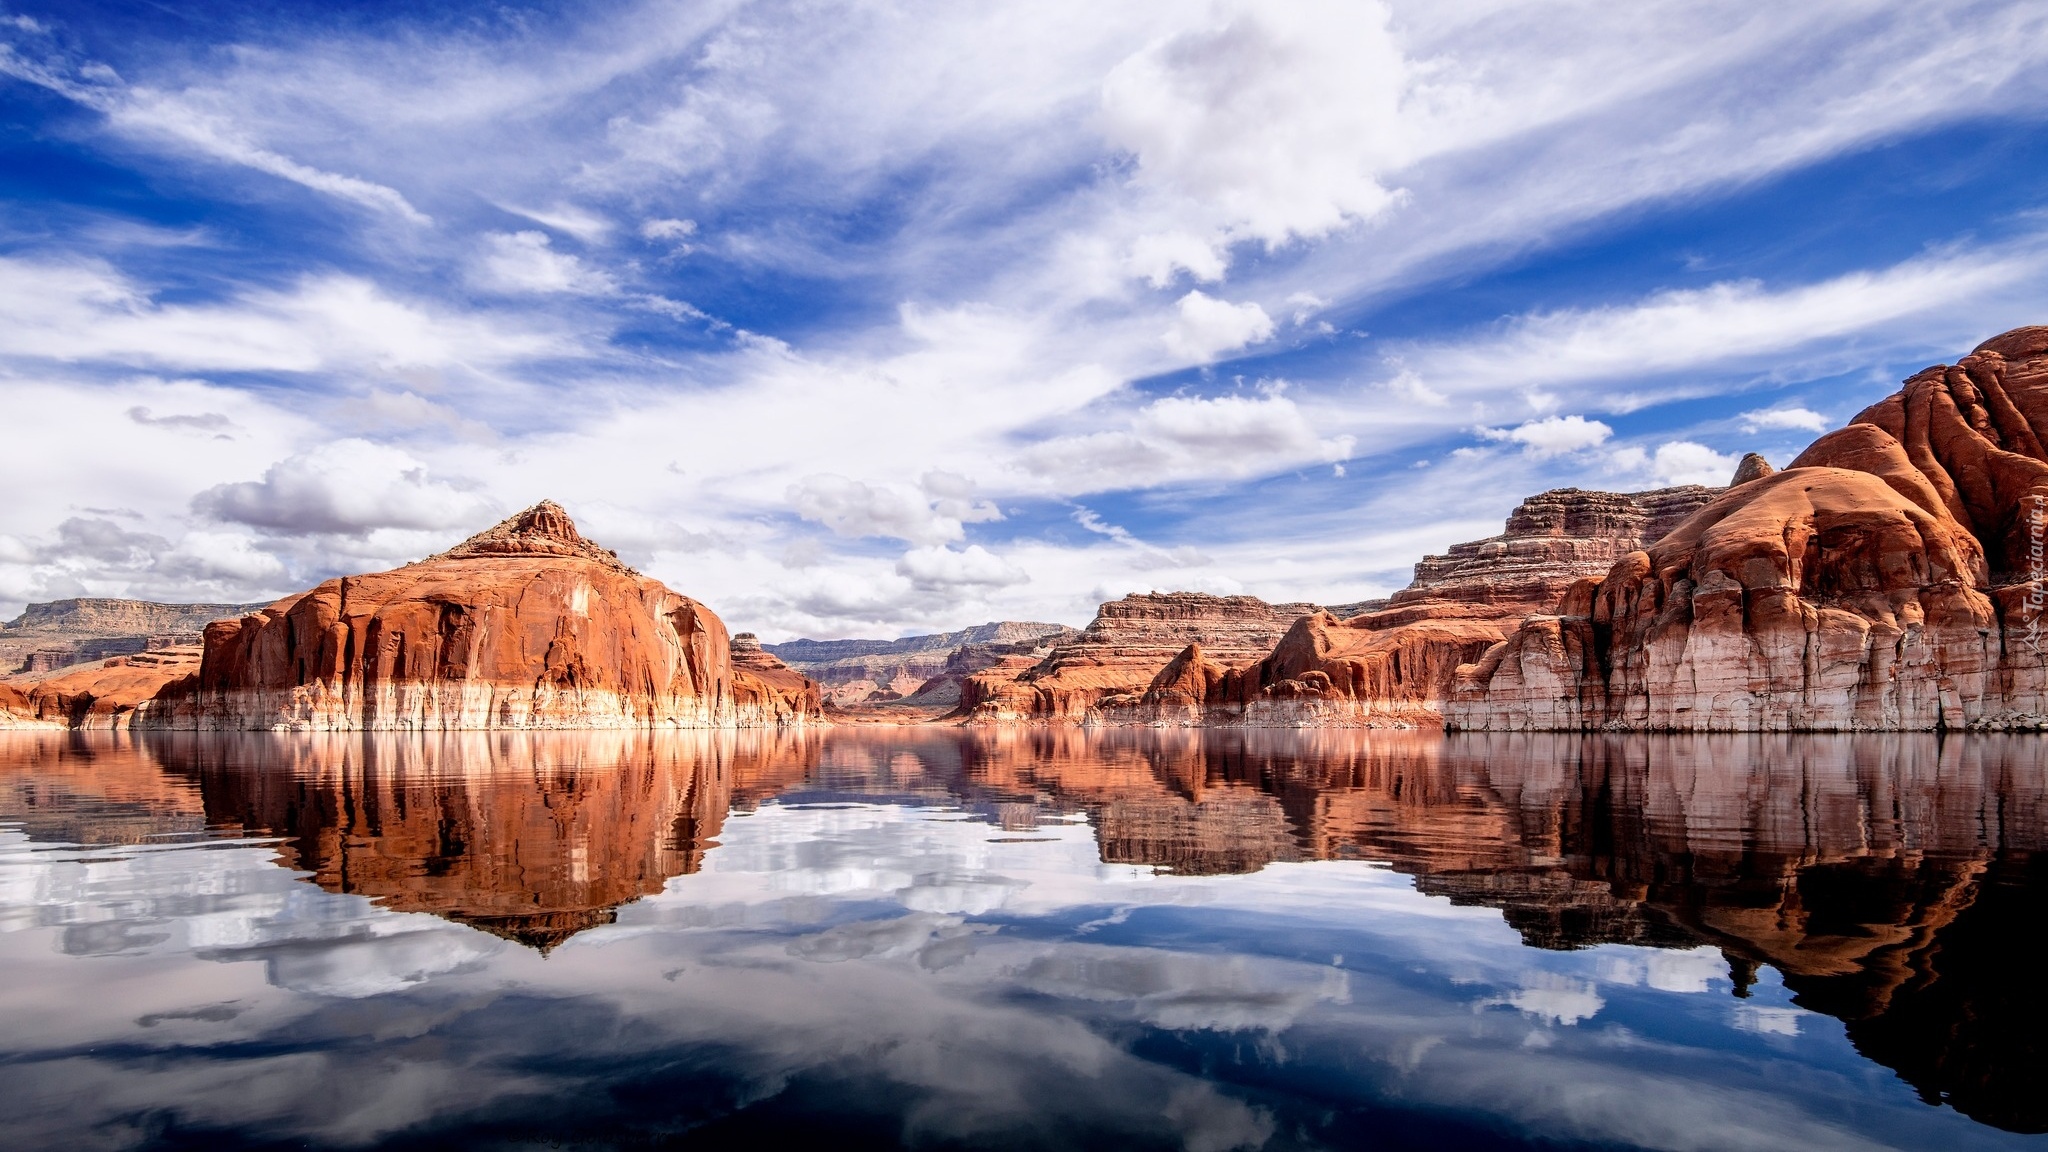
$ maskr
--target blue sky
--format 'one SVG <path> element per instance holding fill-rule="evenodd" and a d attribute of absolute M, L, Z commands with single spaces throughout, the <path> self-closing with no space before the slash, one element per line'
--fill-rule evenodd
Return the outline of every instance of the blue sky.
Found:
<path fill-rule="evenodd" d="M 1493 532 L 1519 497 L 1560 484 L 1621 490 L 1724 480 L 1743 450 L 1779 463 L 1917 370 L 2015 325 L 2048 321 L 2048 12 L 2033 4 L 1429 3 L 725 3 L 540 6 L 9 4 L 0 8 L 0 318 L 0 614 L 31 600 L 86 594 L 245 601 L 417 558 L 544 496 L 634 563 L 765 637 L 908 634 L 1005 617 L 1085 622 L 1098 599 L 1176 587 L 1338 603 L 1399 588 L 1420 554 Z"/>

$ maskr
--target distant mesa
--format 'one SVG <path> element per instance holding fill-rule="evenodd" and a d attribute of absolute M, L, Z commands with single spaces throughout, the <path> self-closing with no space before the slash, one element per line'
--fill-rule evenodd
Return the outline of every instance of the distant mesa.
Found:
<path fill-rule="evenodd" d="M 1025 656 L 1027 665 L 1046 655 L 1056 645 L 1079 636 L 1079 631 L 1061 624 L 1002 620 L 946 633 L 906 637 L 898 640 L 798 640 L 765 646 L 768 650 L 820 684 L 827 707 L 843 718 L 930 719 L 949 713 L 959 706 L 965 680 L 971 675 Z"/>
<path fill-rule="evenodd" d="M 16 683 L 0 706 L 16 723 L 213 730 L 413 730 L 767 726 L 812 723 L 822 712 L 816 684 L 767 657 L 736 665 L 725 626 L 707 607 L 631 570 L 611 552 L 583 538 L 560 506 L 544 501 L 434 557 L 387 572 L 335 579 L 246 615 L 208 624 L 196 667 L 144 654 L 27 685 Z"/>

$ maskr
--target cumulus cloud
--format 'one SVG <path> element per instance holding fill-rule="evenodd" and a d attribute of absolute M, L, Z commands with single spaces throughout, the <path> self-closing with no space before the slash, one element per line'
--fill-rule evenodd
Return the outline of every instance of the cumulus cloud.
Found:
<path fill-rule="evenodd" d="M 1197 221 L 1203 228 L 1141 235 L 1131 256 L 1134 269 L 1159 284 L 1177 266 L 1207 280 L 1221 277 L 1227 245 L 1246 238 L 1273 246 L 1297 237 L 1316 237 L 1381 213 L 1397 199 L 1381 178 L 1410 152 L 1399 108 L 1409 69 L 1387 29 L 1388 9 L 1372 2 L 1221 5 L 1213 23 L 1162 37 L 1113 68 L 1102 84 L 1103 117 L 1110 140 L 1137 157 L 1136 183 L 1172 203 L 1166 214 Z"/>
<path fill-rule="evenodd" d="M 921 590 L 961 587 L 993 588 L 1023 583 L 1030 579 L 1025 572 L 979 545 L 972 545 L 961 551 L 938 546 L 915 549 L 905 553 L 896 564 L 896 572 Z"/>
<path fill-rule="evenodd" d="M 424 464 L 401 450 L 359 439 L 345 439 L 311 449 L 273 464 L 260 480 L 217 485 L 202 492 L 193 501 L 194 510 L 217 520 L 245 524 L 282 535 L 333 534 L 362 535 L 378 528 L 435 529 L 480 525 L 492 517 L 496 507 L 484 494 L 432 477 Z"/>
<path fill-rule="evenodd" d="M 1769 430 L 1799 430 L 1820 433 L 1831 430 L 1831 421 L 1826 416 L 1806 408 L 1796 406 L 1790 407 L 1747 411 L 1742 414 L 1743 430 L 1752 433 Z"/>
<path fill-rule="evenodd" d="M 1176 323 L 1162 337 L 1169 349 L 1178 355 L 1197 361 L 1208 361 L 1222 354 L 1270 339 L 1275 327 L 1269 315 L 1255 302 L 1232 304 L 1193 289 L 1178 301 Z"/>
<path fill-rule="evenodd" d="M 72 517 L 58 524 L 55 542 L 40 550 L 39 560 L 90 560 L 104 565 L 129 566 L 145 563 L 170 544 L 160 535 L 130 530 L 104 517 Z"/>
<path fill-rule="evenodd" d="M 1612 428 L 1605 423 L 1575 415 L 1565 416 L 1551 416 L 1525 423 L 1512 429 L 1481 429 L 1481 435 L 1488 439 L 1512 442 L 1523 445 L 1525 453 L 1540 459 L 1560 456 L 1593 448 L 1607 441 L 1613 434 Z"/>
<path fill-rule="evenodd" d="M 1633 446 L 1617 450 L 1611 457 L 1611 464 L 1618 471 L 1647 476 L 1661 486 L 1689 485 L 1724 486 L 1729 482 L 1740 460 L 1735 455 L 1720 453 L 1704 445 L 1688 441 L 1672 441 L 1660 445 L 1652 452 Z"/>
<path fill-rule="evenodd" d="M 287 567 L 276 555 L 262 549 L 247 535 L 231 532 L 197 531 L 185 534 L 175 546 L 156 557 L 156 574 L 176 580 L 241 587 L 274 587 L 288 579 Z"/>
<path fill-rule="evenodd" d="M 576 256 L 553 250 L 549 236 L 539 231 L 487 234 L 471 279 L 480 286 L 504 293 L 563 293 L 599 295 L 615 292 L 617 285 L 607 274 L 586 267 Z"/>
<path fill-rule="evenodd" d="M 833 474 L 810 475 L 787 490 L 789 503 L 801 518 L 825 525 L 840 537 L 891 537 L 923 545 L 961 540 L 965 524 L 998 520 L 1002 515 L 992 502 L 975 499 L 973 482 L 950 472 L 935 471 L 926 475 L 918 488 L 897 484 L 872 484 Z"/>

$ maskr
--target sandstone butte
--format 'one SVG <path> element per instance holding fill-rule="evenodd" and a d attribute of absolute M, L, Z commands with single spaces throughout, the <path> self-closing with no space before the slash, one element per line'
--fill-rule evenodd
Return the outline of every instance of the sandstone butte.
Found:
<path fill-rule="evenodd" d="M 2028 327 L 1989 339 L 1958 363 L 1927 368 L 1839 430 L 1821 437 L 1784 470 L 1736 485 L 1655 543 L 1620 558 L 1602 578 L 1575 586 L 1551 613 L 1533 617 L 1455 676 L 1444 716 L 1456 728 L 1685 730 L 2034 729 L 2048 726 L 2048 664 L 2043 635 L 2044 576 L 2048 576 L 2048 327 Z"/>
<path fill-rule="evenodd" d="M 724 624 L 708 608 L 623 565 L 614 554 L 583 538 L 560 506 L 545 501 L 438 555 L 393 571 L 334 579 L 250 615 L 208 624 L 198 659 L 154 652 L 0 689 L 0 724 L 229 730 L 412 730 L 766 726 L 808 723 L 821 715 L 817 686 L 756 647 L 736 660 Z"/>
<path fill-rule="evenodd" d="M 1101 605 L 1096 617 L 1080 635 L 1040 657 L 1009 657 L 963 680 L 959 711 L 975 724 L 1038 720 L 1077 722 L 1102 719 L 1105 710 L 1134 705 L 1163 669 L 1191 644 L 1249 662 L 1266 653 L 1295 620 L 1317 608 L 1307 603 L 1273 605 L 1255 597 L 1178 592 L 1137 594 Z"/>
<path fill-rule="evenodd" d="M 962 708 L 970 724 L 1033 720 L 1114 724 L 1436 725 L 1454 671 L 1505 638 L 1530 613 L 1552 610 L 1569 587 L 1664 534 L 1722 490 L 1689 486 L 1630 494 L 1561 489 L 1532 496 L 1513 512 L 1502 535 L 1453 547 L 1416 565 L 1414 583 L 1391 598 L 1325 609 L 1303 603 L 1274 605 L 1252 598 L 1179 593 L 1135 596 L 1107 604 L 1082 636 L 1038 661 L 1011 662 L 967 678 Z"/>

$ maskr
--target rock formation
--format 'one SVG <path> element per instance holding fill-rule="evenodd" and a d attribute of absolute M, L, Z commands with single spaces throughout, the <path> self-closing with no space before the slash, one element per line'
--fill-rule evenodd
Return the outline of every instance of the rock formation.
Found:
<path fill-rule="evenodd" d="M 1075 722 L 1099 718 L 1103 709 L 1136 704 L 1157 676 L 1191 644 L 1199 644 L 1212 659 L 1249 662 L 1265 654 L 1295 620 L 1318 610 L 1315 605 L 1300 603 L 1274 605 L 1253 597 L 1179 592 L 1136 594 L 1101 605 L 1094 621 L 1074 640 L 1057 645 L 1043 659 L 1023 669 L 1002 665 L 965 678 L 960 707 L 971 722 L 1046 720 Z"/>
<path fill-rule="evenodd" d="M 559 507 L 545 501 L 439 555 L 392 571 L 337 579 L 238 619 L 211 623 L 197 670 L 114 663 L 29 688 L 14 721 L 120 725 L 207 730 L 434 730 L 507 728 L 736 727 L 810 722 L 820 716 L 816 686 L 759 651 L 736 664 L 724 625 L 708 608 L 623 565 L 614 554 L 584 539 Z"/>
<path fill-rule="evenodd" d="M 613 922 L 617 906 L 660 892 L 670 878 L 696 872 L 726 819 L 736 763 L 765 756 L 799 767 L 806 762 L 805 732 L 659 732 L 616 730 L 596 733 L 446 734 L 415 738 L 396 734 L 204 737 L 182 734 L 150 738 L 168 773 L 197 782 L 210 829 L 280 837 L 281 860 L 323 889 L 366 896 L 393 910 L 431 913 L 545 951 L 583 930 Z"/>
<path fill-rule="evenodd" d="M 1554 613 L 1533 617 L 1461 674 L 1446 717 L 1453 726 L 1476 729 L 1628 728 L 1661 730 L 2038 728 L 2048 724 L 2048 662 L 2039 646 L 2048 572 L 2043 543 L 2048 524 L 2048 327 L 2018 329 L 1986 342 L 1957 364 L 1930 367 L 1840 430 L 1821 437 L 1786 469 L 1738 484 L 1656 544 L 1619 558 L 1604 578 L 1576 589 Z"/>
<path fill-rule="evenodd" d="M 1110 722 L 1189 724 L 1435 726 L 1458 667 L 1479 659 L 1530 613 L 1554 611 L 1575 582 L 1606 570 L 1616 559 L 1660 538 L 1716 496 L 1719 489 L 1691 486 L 1628 494 L 1559 489 L 1528 498 L 1510 515 L 1503 533 L 1420 561 L 1411 585 L 1389 598 L 1300 616 L 1262 659 L 1248 660 L 1196 643 L 1177 655 L 1137 697 L 1104 700 L 1100 719 Z"/>
<path fill-rule="evenodd" d="M 187 687 L 201 669 L 202 649 L 197 645 L 171 647 L 117 657 L 83 667 L 67 666 L 50 675 L 17 677 L 13 683 L 0 683 L 0 727 L 128 728 L 168 719 L 171 704 L 164 696 L 174 687 Z"/>
<path fill-rule="evenodd" d="M 959 681 L 1016 650 L 1044 649 L 1079 634 L 1063 624 L 1001 620 L 946 633 L 906 637 L 898 640 L 797 640 L 763 647 L 819 683 L 828 703 L 844 708 L 893 703 L 919 697 L 919 704 L 943 711 L 958 704 Z"/>
<path fill-rule="evenodd" d="M 113 598 L 83 598 L 28 604 L 20 617 L 0 625 L 0 671 L 44 672 L 67 666 L 180 645 L 198 645 L 202 629 L 213 620 L 239 616 L 263 606 L 259 604 L 177 604 Z"/>
<path fill-rule="evenodd" d="M 337 579 L 239 620 L 208 627 L 204 664 L 175 722 L 200 728 L 371 729 L 718 727 L 800 722 L 816 717 L 816 693 L 808 682 L 734 667 L 725 626 L 709 609 L 624 566 L 614 554 L 582 538 L 560 507 L 544 501 L 438 556 L 389 572 Z"/>
<path fill-rule="evenodd" d="M 738 633 L 731 637 L 729 649 L 738 689 L 744 692 L 760 691 L 765 702 L 779 702 L 797 715 L 814 718 L 822 712 L 821 686 L 765 650 L 753 633 Z"/>

